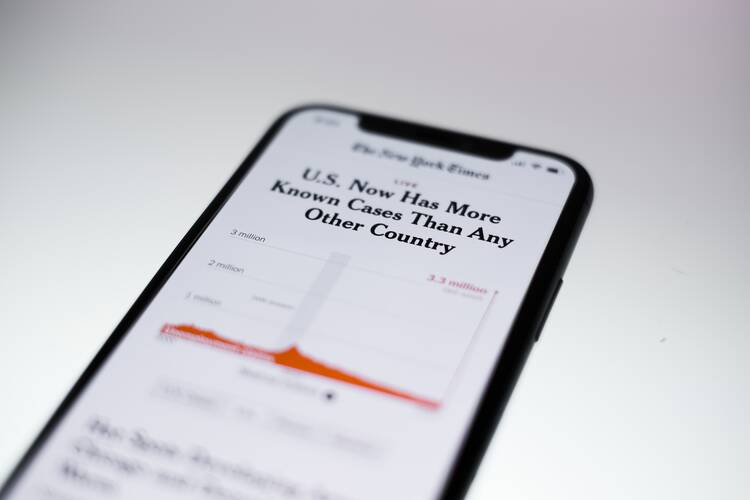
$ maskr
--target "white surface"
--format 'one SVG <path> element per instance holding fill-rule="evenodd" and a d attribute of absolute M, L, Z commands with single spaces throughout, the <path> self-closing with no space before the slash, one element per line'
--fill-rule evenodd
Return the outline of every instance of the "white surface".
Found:
<path fill-rule="evenodd" d="M 510 6 L 396 3 L 280 5 L 189 3 L 19 2 L 0 4 L 0 340 L 0 476 L 7 473 L 153 273 L 273 118 L 291 105 L 309 101 L 330 101 L 557 150 L 579 159 L 590 170 L 596 186 L 595 203 L 542 338 L 531 357 L 473 487 L 470 500 L 502 498 L 745 498 L 750 487 L 750 433 L 747 429 L 750 339 L 744 313 L 750 303 L 747 202 L 750 123 L 750 9 L 746 2 L 583 4 L 525 2 Z"/>

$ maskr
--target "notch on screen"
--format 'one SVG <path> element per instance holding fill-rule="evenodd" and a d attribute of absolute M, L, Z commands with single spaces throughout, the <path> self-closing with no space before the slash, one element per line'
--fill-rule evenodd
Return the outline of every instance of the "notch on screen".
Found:
<path fill-rule="evenodd" d="M 509 159 L 514 153 L 516 148 L 509 144 L 493 140 L 450 131 L 438 128 L 407 122 L 400 121 L 369 114 L 360 114 L 359 128 L 364 131 L 376 134 L 428 145 L 497 161 Z"/>

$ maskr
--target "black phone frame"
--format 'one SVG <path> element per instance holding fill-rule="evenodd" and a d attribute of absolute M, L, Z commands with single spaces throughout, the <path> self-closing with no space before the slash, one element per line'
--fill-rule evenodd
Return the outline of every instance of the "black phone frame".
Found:
<path fill-rule="evenodd" d="M 312 110 L 331 111 L 355 115 L 361 120 L 375 124 L 370 130 L 397 137 L 407 136 L 407 140 L 435 145 L 492 158 L 508 157 L 507 151 L 524 151 L 544 155 L 558 160 L 569 166 L 575 174 L 575 182 L 533 276 L 466 434 L 445 480 L 439 500 L 463 499 L 470 485 L 532 347 L 537 339 L 591 206 L 593 195 L 593 184 L 587 171 L 575 160 L 553 152 L 462 133 L 327 104 L 310 104 L 291 109 L 280 116 L 266 132 L 171 253 L 83 372 L 0 488 L 0 500 L 7 497 L 39 451 L 99 369 L 150 303 L 285 123 L 295 114 Z"/>

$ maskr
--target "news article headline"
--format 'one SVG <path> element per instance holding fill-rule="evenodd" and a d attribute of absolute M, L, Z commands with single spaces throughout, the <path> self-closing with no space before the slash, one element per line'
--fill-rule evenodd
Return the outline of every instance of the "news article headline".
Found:
<path fill-rule="evenodd" d="M 301 172 L 301 182 L 312 183 L 323 188 L 317 190 L 278 178 L 270 188 L 271 192 L 314 202 L 302 214 L 307 221 L 323 223 L 344 230 L 367 233 L 372 236 L 434 251 L 441 255 L 446 255 L 456 250 L 459 236 L 492 245 L 499 249 L 505 249 L 514 242 L 513 238 L 495 233 L 487 228 L 500 223 L 503 219 L 498 215 L 477 210 L 468 203 L 452 200 L 445 203 L 429 198 L 423 193 L 412 189 L 391 190 L 373 185 L 367 180 L 356 178 L 344 182 L 338 173 L 307 167 Z M 377 222 L 365 223 L 350 219 L 330 207 L 336 207 L 340 209 L 377 218 Z M 419 236 L 401 230 L 404 223 L 420 227 L 435 233 L 436 238 Z M 377 200 L 397 201 L 407 207 L 404 211 L 378 206 Z M 466 219 L 468 226 L 439 219 L 441 212 Z M 345 189 L 351 197 L 343 198 L 326 193 L 332 189 Z"/>

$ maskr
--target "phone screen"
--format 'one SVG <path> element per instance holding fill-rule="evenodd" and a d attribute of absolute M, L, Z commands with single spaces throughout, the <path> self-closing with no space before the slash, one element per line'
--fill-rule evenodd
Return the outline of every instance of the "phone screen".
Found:
<path fill-rule="evenodd" d="M 288 118 L 164 284 L 37 451 L 8 497 L 14 499 L 98 500 L 107 499 L 298 499 L 302 500 L 429 499 L 439 495 L 534 272 L 576 179 L 573 169 L 558 159 L 521 150 L 501 161 L 364 131 L 353 113 L 311 109 L 299 112 Z"/>

